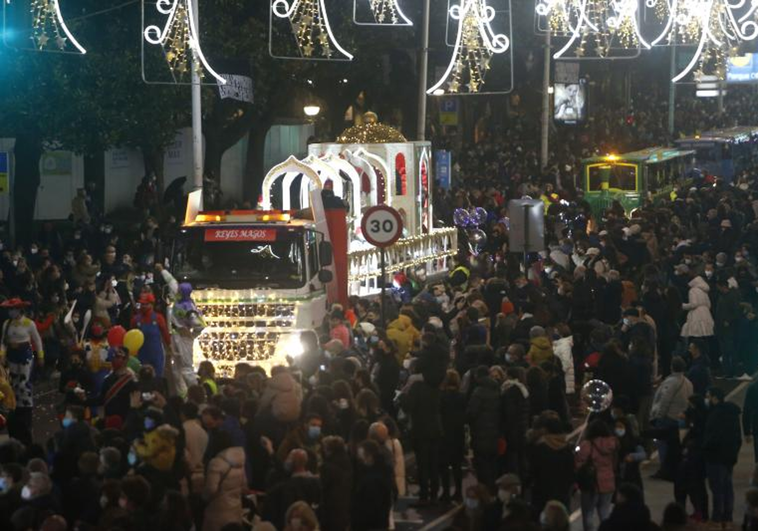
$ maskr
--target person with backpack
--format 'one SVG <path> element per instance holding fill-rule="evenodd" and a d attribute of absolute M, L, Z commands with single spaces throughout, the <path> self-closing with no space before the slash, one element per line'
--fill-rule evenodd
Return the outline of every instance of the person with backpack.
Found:
<path fill-rule="evenodd" d="M 619 445 L 618 439 L 612 435 L 606 422 L 601 419 L 594 419 L 588 425 L 585 439 L 580 442 L 578 451 L 575 457 L 576 474 L 577 482 L 581 492 L 581 503 L 583 527 L 584 531 L 592 531 L 596 529 L 593 519 L 596 510 L 601 523 L 610 516 L 612 499 L 616 486 L 615 472 Z"/>

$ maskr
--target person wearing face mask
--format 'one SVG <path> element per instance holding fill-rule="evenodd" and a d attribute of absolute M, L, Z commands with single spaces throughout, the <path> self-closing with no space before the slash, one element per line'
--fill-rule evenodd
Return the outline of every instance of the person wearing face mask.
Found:
<path fill-rule="evenodd" d="M 14 297 L 2 303 L 0 307 L 7 310 L 9 319 L 3 325 L 0 349 L 0 360 L 6 360 L 11 383 L 16 400 L 16 408 L 9 419 L 9 434 L 25 444 L 30 444 L 32 440 L 31 430 L 32 424 L 33 394 L 31 375 L 34 352 L 37 353 L 37 364 L 42 367 L 44 358 L 44 350 L 41 338 L 33 321 L 23 315 L 23 310 L 30 304 Z"/>
<path fill-rule="evenodd" d="M 299 448 L 307 452 L 309 459 L 309 463 L 311 472 L 315 473 L 318 469 L 322 460 L 322 450 L 321 446 L 322 434 L 323 420 L 321 416 L 315 413 L 309 413 L 303 421 L 288 432 L 277 451 L 277 457 L 284 463 L 291 450 Z"/>
<path fill-rule="evenodd" d="M 101 388 L 98 405 L 102 406 L 107 425 L 118 427 L 122 425 L 131 409 L 131 399 L 132 393 L 139 393 L 134 373 L 127 366 L 127 359 L 128 355 L 123 348 L 111 347 L 111 371 L 105 379 Z"/>
<path fill-rule="evenodd" d="M 644 494 L 641 474 L 640 473 L 640 463 L 647 458 L 647 454 L 640 439 L 634 435 L 633 431 L 624 418 L 615 419 L 614 428 L 614 435 L 619 439 L 619 450 L 618 481 L 621 483 L 629 483 L 637 485 Z"/>
<path fill-rule="evenodd" d="M 86 366 L 84 362 L 84 352 L 77 348 L 70 351 L 68 356 L 69 360 L 67 368 L 61 373 L 61 377 L 59 383 L 59 392 L 64 394 L 64 403 L 83 407 L 87 405 L 88 399 L 94 391 L 94 381 L 91 373 Z"/>
<path fill-rule="evenodd" d="M 125 515 L 127 519 L 126 525 L 133 529 L 146 529 L 150 528 L 151 518 L 148 512 L 148 508 L 151 496 L 151 487 L 148 481 L 143 477 L 139 475 L 129 475 L 124 478 L 121 483 L 121 492 L 118 503 L 119 507 L 123 512 L 121 514 Z"/>
<path fill-rule="evenodd" d="M 371 375 L 372 380 L 378 389 L 382 409 L 390 414 L 394 414 L 395 410 L 394 400 L 395 396 L 395 391 L 398 387 L 400 375 L 400 366 L 397 360 L 396 353 L 396 349 L 394 343 L 381 333 L 371 338 L 377 341 L 368 341 L 372 346 L 371 351 L 374 361 L 374 365 Z"/>
<path fill-rule="evenodd" d="M 47 474 L 40 472 L 31 472 L 21 491 L 22 506 L 10 517 L 14 520 L 19 517 L 21 512 L 31 510 L 39 514 L 46 511 L 59 514 L 61 510 L 61 503 L 58 497 L 53 490 L 53 484 L 50 478 Z"/>
<path fill-rule="evenodd" d="M 485 510 L 492 505 L 493 499 L 485 485 L 479 484 L 468 487 L 465 492 L 463 510 L 458 513 L 453 522 L 453 528 L 469 531 L 484 531 L 485 517 Z M 497 521 L 497 526 L 491 529 L 497 529 L 500 525 L 501 516 L 496 515 Z"/>
<path fill-rule="evenodd" d="M 141 330 L 144 335 L 144 342 L 139 351 L 138 358 L 142 364 L 149 364 L 153 366 L 157 377 L 163 377 L 165 361 L 165 351 L 171 351 L 171 339 L 164 316 L 154 311 L 155 298 L 153 294 L 148 292 L 141 295 L 139 301 L 140 305 L 139 313 L 132 317 L 131 327 Z"/>
<path fill-rule="evenodd" d="M 57 484 L 66 485 L 77 474 L 77 461 L 84 452 L 95 450 L 94 431 L 84 419 L 85 412 L 84 407 L 68 405 L 61 421 L 62 430 L 54 434 L 54 451 L 52 459 L 53 465 L 53 478 Z"/>

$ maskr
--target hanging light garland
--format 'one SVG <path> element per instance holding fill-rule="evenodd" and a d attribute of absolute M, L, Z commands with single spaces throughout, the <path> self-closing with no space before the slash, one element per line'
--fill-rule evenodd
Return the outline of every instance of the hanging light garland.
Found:
<path fill-rule="evenodd" d="M 451 60 L 441 79 L 426 92 L 433 95 L 471 93 L 478 93 L 485 83 L 485 79 L 493 55 L 506 52 L 510 46 L 510 38 L 504 34 L 497 34 L 490 25 L 495 16 L 495 10 L 486 4 L 486 0 L 460 0 L 460 4 L 450 7 L 449 16 L 454 20 L 458 20 L 458 30 Z"/>
<path fill-rule="evenodd" d="M 352 60 L 353 56 L 339 45 L 332 32 L 323 0 L 274 0 L 271 6 L 272 12 L 275 17 L 289 20 L 301 55 L 305 58 L 314 58 L 331 59 L 334 54 L 341 54 L 348 59 Z"/>
<path fill-rule="evenodd" d="M 86 54 L 86 49 L 82 47 L 69 30 L 64 20 L 60 9 L 59 0 L 31 0 L 30 9 L 32 17 L 32 33 L 31 38 L 36 48 L 40 50 L 48 49 L 53 46 L 60 51 L 65 51 L 67 42 L 69 42 L 82 54 Z"/>
<path fill-rule="evenodd" d="M 548 31 L 557 37 L 569 37 L 568 42 L 553 55 L 554 59 L 559 59 L 572 49 L 576 57 L 583 57 L 587 55 L 594 55 L 601 58 L 608 57 L 613 48 L 634 49 L 643 47 L 649 50 L 650 46 L 643 37 L 639 25 L 639 7 L 638 0 L 538 0 L 536 7 L 536 15 L 546 19 Z"/>
<path fill-rule="evenodd" d="M 185 74 L 191 71 L 193 60 L 197 59 L 197 72 L 202 79 L 206 70 L 221 84 L 226 84 L 226 80 L 213 69 L 206 59 L 200 46 L 199 35 L 192 5 L 193 0 L 159 0 L 156 4 L 156 10 L 167 18 L 162 28 L 157 25 L 149 25 L 144 30 L 144 37 L 147 42 L 153 45 L 159 45 L 163 48 L 167 62 L 172 73 Z"/>
<path fill-rule="evenodd" d="M 407 18 L 398 5 L 398 0 L 368 0 L 375 23 L 382 25 L 398 25 L 413 26 L 412 22 Z"/>
<path fill-rule="evenodd" d="M 735 51 L 741 43 L 755 40 L 758 35 L 758 2 L 743 0 L 646 0 L 646 6 L 653 9 L 664 24 L 662 32 L 652 41 L 652 45 L 666 45 L 673 46 L 682 45 L 697 46 L 694 55 L 685 68 L 673 78 L 672 82 L 679 81 L 694 71 L 696 77 L 708 74 L 714 74 L 721 79 L 725 78 L 728 58 L 731 52 Z"/>

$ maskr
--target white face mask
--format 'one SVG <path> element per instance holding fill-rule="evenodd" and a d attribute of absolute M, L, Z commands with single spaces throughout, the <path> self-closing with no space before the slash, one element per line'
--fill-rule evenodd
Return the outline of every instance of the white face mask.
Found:
<path fill-rule="evenodd" d="M 21 495 L 22 499 L 27 500 L 27 501 L 32 499 L 32 493 L 31 488 L 27 485 L 26 485 L 22 488 Z"/>
<path fill-rule="evenodd" d="M 411 366 L 411 359 L 406 359 L 403 361 L 403 365 L 404 369 L 409 370 L 410 370 Z"/>
<path fill-rule="evenodd" d="M 499 489 L 498 492 L 498 499 L 504 504 L 508 502 L 510 498 L 510 494 L 507 490 L 503 489 Z"/>
<path fill-rule="evenodd" d="M 340 398 L 338 402 L 338 408 L 342 410 L 344 410 L 348 409 L 349 405 L 348 399 L 344 398 Z"/>
<path fill-rule="evenodd" d="M 105 509 L 104 508 L 108 505 L 108 499 L 105 495 L 101 496 L 99 501 L 101 508 Z"/>

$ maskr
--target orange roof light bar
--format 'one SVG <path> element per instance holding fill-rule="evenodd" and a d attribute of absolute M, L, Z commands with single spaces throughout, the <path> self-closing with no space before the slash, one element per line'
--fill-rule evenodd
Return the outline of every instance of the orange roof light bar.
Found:
<path fill-rule="evenodd" d="M 247 210 L 231 210 L 229 211 L 205 211 L 201 212 L 196 216 L 195 221 L 199 223 L 226 222 L 289 222 L 292 218 L 291 212 L 279 211 Z"/>

